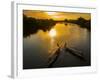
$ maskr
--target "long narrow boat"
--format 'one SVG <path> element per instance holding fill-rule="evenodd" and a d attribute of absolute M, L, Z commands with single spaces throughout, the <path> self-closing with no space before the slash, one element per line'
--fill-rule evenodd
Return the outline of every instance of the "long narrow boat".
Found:
<path fill-rule="evenodd" d="M 58 48 L 55 52 L 53 56 L 52 54 L 52 58 L 51 56 L 48 63 L 49 63 L 48 67 L 51 68 L 49 67 L 53 67 L 53 65 L 57 60 L 60 54 L 60 48 Z"/>
<path fill-rule="evenodd" d="M 86 61 L 86 60 L 82 52 L 72 48 L 66 47 L 64 47 L 66 52 L 68 52 L 77 57 L 85 61 Z"/>

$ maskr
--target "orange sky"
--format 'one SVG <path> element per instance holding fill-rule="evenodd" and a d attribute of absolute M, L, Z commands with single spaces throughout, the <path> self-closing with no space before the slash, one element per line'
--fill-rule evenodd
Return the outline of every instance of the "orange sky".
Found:
<path fill-rule="evenodd" d="M 29 10 L 25 10 L 23 11 L 24 15 L 25 15 L 29 17 L 32 17 L 38 19 L 51 19 L 58 20 L 71 19 L 78 19 L 76 18 L 82 17 L 86 19 L 91 19 L 91 14 L 89 13 L 82 13 L 68 12 L 57 12 L 43 11 L 39 11 Z"/>

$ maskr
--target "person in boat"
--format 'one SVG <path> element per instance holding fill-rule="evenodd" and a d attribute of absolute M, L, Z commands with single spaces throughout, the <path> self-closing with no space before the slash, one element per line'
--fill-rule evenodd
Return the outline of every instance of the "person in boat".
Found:
<path fill-rule="evenodd" d="M 66 52 L 68 48 L 67 45 L 67 44 L 66 41 L 63 47 Z"/>
<path fill-rule="evenodd" d="M 67 44 L 65 41 L 64 48 L 66 48 Z"/>
<path fill-rule="evenodd" d="M 58 47 L 57 51 L 55 53 L 57 56 L 60 52 L 60 47 L 58 43 L 57 42 L 57 47 Z"/>

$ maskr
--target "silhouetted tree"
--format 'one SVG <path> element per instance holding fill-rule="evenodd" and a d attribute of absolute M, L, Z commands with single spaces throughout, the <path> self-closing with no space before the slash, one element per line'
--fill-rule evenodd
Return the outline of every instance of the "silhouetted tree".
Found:
<path fill-rule="evenodd" d="M 91 28 L 91 20 L 85 20 L 85 19 L 81 17 L 76 20 L 70 20 L 66 19 L 62 21 L 55 21 L 52 19 L 36 19 L 31 17 L 27 17 L 27 16 L 23 14 L 23 37 L 26 37 L 30 35 L 30 34 L 34 34 L 38 32 L 37 31 L 41 29 L 41 30 L 45 31 L 49 31 L 56 23 L 60 22 L 64 22 L 65 24 L 70 23 L 72 23 L 80 25 L 80 27 L 85 28 L 87 28 L 89 31 Z"/>
<path fill-rule="evenodd" d="M 30 17 L 26 17 L 28 16 L 23 15 L 23 36 L 26 37 L 30 35 L 31 34 L 35 33 L 40 29 L 44 31 L 50 30 L 51 29 L 54 24 L 55 26 L 55 22 L 51 19 L 37 19 Z"/>

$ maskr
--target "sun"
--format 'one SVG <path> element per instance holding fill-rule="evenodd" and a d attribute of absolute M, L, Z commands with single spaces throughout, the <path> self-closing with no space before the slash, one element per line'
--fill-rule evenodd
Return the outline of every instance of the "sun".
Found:
<path fill-rule="evenodd" d="M 49 15 L 53 15 L 57 13 L 56 12 L 45 12 Z"/>
<path fill-rule="evenodd" d="M 55 29 L 51 29 L 49 32 L 49 34 L 51 37 L 55 37 L 56 35 L 56 30 Z"/>

